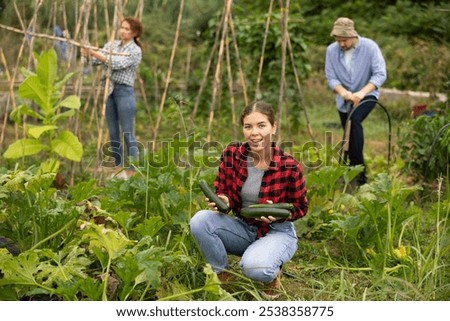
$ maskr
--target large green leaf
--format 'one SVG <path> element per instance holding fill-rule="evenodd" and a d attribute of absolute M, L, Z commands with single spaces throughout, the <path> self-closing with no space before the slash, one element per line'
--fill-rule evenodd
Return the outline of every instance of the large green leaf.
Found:
<path fill-rule="evenodd" d="M 52 88 L 57 76 L 57 56 L 55 50 L 51 49 L 41 55 L 38 60 L 37 70 L 37 74 L 41 83 L 47 88 Z"/>
<path fill-rule="evenodd" d="M 30 138 L 26 139 L 21 139 L 15 142 L 8 147 L 3 156 L 8 159 L 12 159 L 19 158 L 36 154 L 48 148 L 43 145 L 36 139 Z"/>
<path fill-rule="evenodd" d="M 25 78 L 32 76 L 36 76 L 36 72 L 35 74 L 34 72 L 29 70 L 24 67 L 19 68 L 21 69 L 21 72 Z"/>
<path fill-rule="evenodd" d="M 47 276 L 45 282 L 50 286 L 60 281 L 64 282 L 74 278 L 86 278 L 87 276 L 86 272 L 91 261 L 86 255 L 85 249 L 75 246 L 69 246 L 56 253 L 48 249 L 44 249 L 41 254 L 46 257 L 54 263 L 45 270 L 41 272 Z"/>
<path fill-rule="evenodd" d="M 61 119 L 67 119 L 74 116 L 75 115 L 75 111 L 74 109 L 70 109 L 65 112 L 61 112 L 55 115 L 49 119 L 50 123 L 56 123 Z"/>
<path fill-rule="evenodd" d="M 38 120 L 44 120 L 44 117 L 30 108 L 28 105 L 20 105 L 11 112 L 10 116 L 13 121 L 18 124 L 22 124 L 22 117 L 23 115 L 27 115 L 32 117 Z"/>
<path fill-rule="evenodd" d="M 0 269 L 3 275 L 2 279 L 0 281 L 0 285 L 11 284 L 17 284 L 33 286 L 37 286 L 41 281 L 39 273 L 49 267 L 49 262 L 41 262 L 37 253 L 31 252 L 22 253 L 15 258 L 4 250 L 0 250 Z"/>
<path fill-rule="evenodd" d="M 94 249 L 100 250 L 98 253 L 106 251 L 110 259 L 113 260 L 123 255 L 126 250 L 127 246 L 130 244 L 130 240 L 124 235 L 120 231 L 107 228 L 94 224 L 90 223 L 86 223 L 87 228 L 82 237 L 83 240 L 89 241 L 89 248 L 95 252 Z"/>
<path fill-rule="evenodd" d="M 79 140 L 72 132 L 68 131 L 62 131 L 51 143 L 51 148 L 54 152 L 63 157 L 73 161 L 80 162 L 83 154 L 83 147 Z"/>
<path fill-rule="evenodd" d="M 29 137 L 31 137 L 37 139 L 45 132 L 53 130 L 57 128 L 57 126 L 51 125 L 44 125 L 46 126 L 41 126 L 29 127 L 27 131 Z"/>
<path fill-rule="evenodd" d="M 23 81 L 19 88 L 18 92 L 20 97 L 23 98 L 31 99 L 37 104 L 41 107 L 45 114 L 46 114 L 51 110 L 50 99 L 45 88 L 38 77 L 39 76 L 30 76 Z"/>
<path fill-rule="evenodd" d="M 67 97 L 61 102 L 60 102 L 59 106 L 68 108 L 73 109 L 79 109 L 81 105 L 81 103 L 79 97 L 75 95 L 72 95 Z"/>

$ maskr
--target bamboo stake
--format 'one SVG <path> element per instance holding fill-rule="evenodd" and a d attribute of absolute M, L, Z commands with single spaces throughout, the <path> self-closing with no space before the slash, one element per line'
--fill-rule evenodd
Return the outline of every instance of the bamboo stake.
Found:
<path fill-rule="evenodd" d="M 144 81 L 140 75 L 138 71 L 137 73 L 138 81 L 139 82 L 139 86 L 144 103 L 147 113 L 152 131 L 154 128 L 154 124 L 153 119 L 151 114 L 151 110 L 150 106 L 148 102 L 147 95 L 145 89 L 145 85 Z M 141 21 L 142 21 L 144 6 L 144 0 L 140 0 L 137 6 L 135 13 L 135 17 Z"/>
<path fill-rule="evenodd" d="M 56 24 L 56 19 L 57 15 L 56 13 L 57 9 L 57 5 L 56 0 L 51 0 L 50 11 L 50 12 L 49 16 L 53 18 L 48 20 L 47 29 L 46 29 L 47 31 L 50 30 L 52 24 L 54 27 Z M 52 29 L 53 31 L 53 28 Z"/>
<path fill-rule="evenodd" d="M 88 45 L 84 45 L 76 41 L 69 39 L 61 37 L 57 37 L 52 35 L 45 34 L 33 32 L 25 31 L 12 27 L 1 24 L 0 23 L 0 28 L 30 36 L 35 37 L 42 38 L 59 41 L 66 42 L 78 47 L 83 47 L 102 52 L 106 53 L 110 55 L 127 56 L 131 54 L 127 53 L 124 53 L 116 52 L 97 47 L 97 46 Z"/>
<path fill-rule="evenodd" d="M 97 120 L 96 125 L 97 123 L 97 132 L 101 130 L 98 126 L 98 110 L 97 106 L 98 106 L 101 88 L 98 84 L 100 82 L 101 70 L 97 69 L 95 73 L 92 70 L 92 64 L 91 69 L 92 79 L 92 84 L 90 94 L 94 95 L 93 102 L 93 107 L 90 116 L 88 125 L 88 129 L 91 129 L 93 120 L 95 115 Z M 97 20 L 98 11 L 97 0 L 94 4 L 94 37 L 95 45 L 99 47 L 98 28 L 98 18 Z M 90 101 L 88 98 L 86 101 L 85 111 L 84 114 L 86 114 Z"/>
<path fill-rule="evenodd" d="M 94 78 L 92 87 L 95 92 L 94 98 L 93 101 L 93 107 L 91 111 L 90 120 L 88 125 L 88 129 L 91 129 L 94 117 L 94 115 L 97 120 L 96 125 L 97 123 L 97 132 L 103 129 L 99 126 L 98 113 L 98 105 L 100 101 L 99 96 L 100 98 L 101 90 L 101 86 L 96 85 L 100 80 L 101 75 L 100 72 L 97 72 Z M 85 110 L 89 109 L 86 105 Z"/>
<path fill-rule="evenodd" d="M 190 75 L 191 60 L 192 52 L 192 46 L 190 42 L 188 45 L 187 57 L 186 60 L 185 79 L 184 94 L 186 97 L 188 93 L 188 87 Z"/>
<path fill-rule="evenodd" d="M 4 116 L 1 134 L 0 135 L 0 149 L 1 151 L 3 145 L 5 132 L 6 130 L 7 121 L 9 113 L 8 113 L 10 102 L 11 100 L 13 107 L 13 111 L 16 107 L 15 96 L 13 88 L 13 86 L 9 86 L 9 94 L 7 99 L 7 103 L 6 103 Z M 2 65 L 4 66 L 5 74 L 8 81 L 11 85 L 11 76 L 9 72 L 9 68 L 3 50 L 4 49 L 0 47 L 0 53 Z M 18 127 L 17 123 L 14 123 L 14 125 L 16 136 L 18 132 Z"/>
<path fill-rule="evenodd" d="M 281 133 L 281 129 L 283 114 L 283 106 L 286 84 L 286 77 L 285 79 L 286 74 L 285 70 L 286 64 L 286 55 L 287 33 L 287 27 L 289 4 L 289 0 L 286 1 L 286 7 L 283 6 L 283 1 L 279 0 L 280 8 L 282 14 L 281 23 L 282 34 L 281 49 L 281 71 L 280 88 L 278 104 L 278 141 L 280 144 L 282 137 Z"/>
<path fill-rule="evenodd" d="M 19 68 L 20 61 L 26 42 L 29 45 L 30 49 L 30 54 L 32 54 L 32 43 L 27 42 L 28 38 L 24 35 L 22 42 L 22 44 L 19 50 L 19 54 L 17 59 L 11 84 L 10 83 L 10 88 L 13 88 L 16 76 L 18 72 Z M 27 34 L 27 29 L 30 29 L 34 24 L 35 19 L 36 21 L 37 13 L 39 8 L 42 3 L 37 6 L 35 6 L 35 9 L 32 18 L 26 30 L 25 28 L 25 24 L 24 24 L 19 11 L 17 7 L 15 0 L 14 3 L 14 7 L 19 20 L 23 29 L 21 32 Z M 22 135 L 24 137 L 26 136 L 27 120 L 26 114 L 23 118 Z M 18 134 L 16 134 L 16 139 L 18 138 Z M 30 63 L 30 58 L 29 61 Z"/>
<path fill-rule="evenodd" d="M 160 87 L 158 77 L 158 63 L 156 62 L 153 67 L 153 73 L 155 81 L 154 92 L 154 104 L 157 105 L 160 98 L 159 96 L 160 92 Z"/>
<path fill-rule="evenodd" d="M 228 30 L 228 22 L 230 15 L 232 0 L 226 0 L 225 9 L 225 18 L 223 22 L 222 30 L 222 34 L 219 46 L 217 63 L 214 76 L 213 83 L 212 101 L 210 107 L 210 112 L 209 116 L 208 125 L 207 142 L 211 142 L 212 126 L 214 118 L 215 106 L 217 99 L 217 94 L 220 88 L 221 80 L 221 67 L 223 58 L 224 48 L 225 41 Z"/>
<path fill-rule="evenodd" d="M 138 79 L 139 87 L 142 97 L 144 101 L 144 106 L 145 106 L 149 121 L 151 129 L 154 130 L 154 122 L 151 113 L 151 109 L 147 99 L 147 93 L 146 95 L 145 85 L 144 81 L 140 75 L 138 75 Z"/>
<path fill-rule="evenodd" d="M 143 14 L 144 8 L 144 0 L 139 0 L 139 2 L 136 9 L 135 16 L 135 17 L 141 21 L 142 21 Z"/>
<path fill-rule="evenodd" d="M 31 26 L 31 30 L 36 30 L 36 26 L 37 16 L 39 10 L 42 4 L 43 0 L 36 0 L 36 2 L 33 15 L 29 25 L 29 29 Z M 33 50 L 35 40 L 32 36 L 29 42 L 29 50 L 28 65 L 28 69 L 31 69 L 31 67 L 35 67 L 35 62 Z"/>
<path fill-rule="evenodd" d="M 162 97 L 160 104 L 157 120 L 155 127 L 154 133 L 154 137 L 153 152 L 156 147 L 156 143 L 159 127 L 161 120 L 168 89 L 171 78 L 172 71 L 173 67 L 173 63 L 178 43 L 178 40 L 180 32 L 183 13 L 184 5 L 185 1 L 181 0 L 177 23 L 176 31 L 171 53 L 168 72 Z"/>
<path fill-rule="evenodd" d="M 303 109 L 306 122 L 307 128 L 308 133 L 313 141 L 315 141 L 315 140 L 310 122 L 306 106 L 306 103 L 302 91 L 298 73 L 296 66 L 291 42 L 289 34 L 288 35 L 288 40 L 287 42 L 290 55 L 290 58 L 293 70 L 297 88 L 301 102 L 302 108 Z"/>
<path fill-rule="evenodd" d="M 84 0 L 80 12 L 80 22 L 84 17 L 84 21 L 82 35 L 83 43 L 88 43 L 88 28 L 91 9 L 91 0 Z M 78 65 L 79 71 L 78 76 L 75 82 L 74 91 L 78 97 L 81 97 L 83 82 L 83 74 L 84 64 L 82 59 Z M 74 133 L 80 138 L 80 131 L 81 131 L 79 119 L 79 113 L 76 113 L 74 120 Z M 70 185 L 73 186 L 75 178 L 75 163 L 71 161 L 71 170 Z M 69 50 L 69 61 L 68 63 L 69 69 L 71 64 L 72 50 Z"/>
<path fill-rule="evenodd" d="M 97 1 L 95 1 L 93 7 L 93 12 L 94 10 L 93 16 L 94 34 L 94 40 L 95 46 L 99 46 L 98 31 L 98 8 Z"/>
<path fill-rule="evenodd" d="M 108 4 L 108 0 L 104 0 L 104 8 L 105 18 L 106 34 L 109 35 L 111 34 L 109 28 L 110 23 L 109 20 Z"/>
<path fill-rule="evenodd" d="M 235 103 L 233 87 L 233 79 L 231 67 L 231 63 L 229 45 L 229 41 L 228 36 L 227 34 L 226 45 L 226 55 L 227 69 L 228 81 L 228 85 L 230 96 L 230 104 L 232 115 L 232 126 L 233 138 L 237 140 L 236 116 Z"/>
<path fill-rule="evenodd" d="M 207 64 L 204 71 L 202 81 L 197 95 L 192 114 L 191 115 L 191 128 L 193 127 L 194 123 L 194 122 L 200 101 L 201 96 L 205 87 L 210 68 L 212 64 L 212 60 L 216 53 L 218 45 L 220 31 L 223 24 L 223 22 L 225 18 L 225 7 L 223 13 L 222 11 L 221 19 L 219 23 L 216 28 L 215 38 L 213 46 L 210 51 L 210 54 L 208 58 Z"/>
<path fill-rule="evenodd" d="M 265 49 L 266 47 L 268 35 L 270 24 L 272 13 L 274 0 L 271 0 L 270 2 L 268 15 L 265 26 L 265 30 L 264 35 L 262 47 L 260 59 L 258 74 L 256 84 L 255 95 L 255 99 L 261 99 L 262 95 L 260 91 L 260 85 L 263 68 L 264 62 Z"/>
<path fill-rule="evenodd" d="M 236 58 L 237 63 L 239 72 L 240 79 L 243 92 L 244 100 L 244 104 L 248 106 L 248 99 L 246 85 L 241 59 L 240 58 L 238 46 L 235 32 L 233 19 L 231 14 L 231 10 L 230 8 L 229 15 L 229 20 L 230 28 L 232 36 L 233 44 L 235 50 Z"/>
<path fill-rule="evenodd" d="M 68 28 L 67 15 L 65 3 L 65 1 L 62 1 L 61 4 L 62 15 L 63 21 L 63 25 L 65 30 L 69 30 Z"/>
<path fill-rule="evenodd" d="M 111 68 L 111 64 L 108 64 L 107 76 L 103 93 L 103 101 L 101 111 L 99 129 L 98 133 L 97 148 L 97 165 L 94 171 L 96 174 L 100 166 L 101 160 L 101 147 L 103 140 L 103 129 L 106 110 L 106 105 L 108 97 L 108 92 L 111 79 L 110 78 Z M 118 15 L 118 1 L 116 0 L 115 3 L 113 21 L 113 28 L 112 32 L 110 36 L 110 42 L 113 43 L 115 39 L 116 35 L 116 31 L 118 23 L 117 21 Z M 113 46 L 110 46 L 110 51 L 112 51 Z M 110 54 L 109 59 L 113 58 Z"/>

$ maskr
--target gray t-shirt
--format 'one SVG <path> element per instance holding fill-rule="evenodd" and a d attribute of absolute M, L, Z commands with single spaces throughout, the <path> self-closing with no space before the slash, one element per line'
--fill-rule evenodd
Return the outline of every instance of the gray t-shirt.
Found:
<path fill-rule="evenodd" d="M 263 176 L 265 171 L 257 168 L 254 166 L 251 155 L 247 157 L 247 162 L 248 176 L 242 188 L 241 192 L 242 206 L 245 207 L 258 202 L 259 193 Z"/>

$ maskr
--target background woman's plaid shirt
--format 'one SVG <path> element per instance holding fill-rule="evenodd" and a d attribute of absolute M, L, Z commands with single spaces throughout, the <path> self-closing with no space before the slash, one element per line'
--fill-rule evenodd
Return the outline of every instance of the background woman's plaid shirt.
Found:
<path fill-rule="evenodd" d="M 142 58 L 142 52 L 140 47 L 133 41 L 131 41 L 124 46 L 121 46 L 121 41 L 119 40 L 114 41 L 112 49 L 109 42 L 102 48 L 107 51 L 101 53 L 106 56 L 106 61 L 103 63 L 97 59 L 93 59 L 93 64 L 102 64 L 106 73 L 110 65 L 111 67 L 111 84 L 119 84 L 131 86 L 134 86 L 136 71 Z M 130 54 L 125 56 L 121 55 L 110 55 L 106 52 L 110 51 L 120 53 L 127 53 Z"/>
<path fill-rule="evenodd" d="M 292 203 L 295 207 L 288 221 L 293 221 L 305 216 L 308 208 L 308 204 L 306 194 L 305 180 L 301 164 L 290 155 L 286 153 L 273 142 L 272 149 L 272 160 L 268 170 L 265 171 L 262 181 L 258 199 L 258 203 L 266 203 L 267 199 L 277 203 Z M 253 219 L 244 218 L 239 214 L 242 207 L 241 191 L 244 183 L 248 177 L 247 162 L 247 157 L 249 153 L 249 147 L 248 143 L 232 143 L 224 149 L 222 154 L 217 177 L 214 184 L 216 189 L 217 194 L 223 194 L 227 196 L 230 202 L 230 207 L 235 214 L 250 224 L 258 226 L 258 237 L 262 237 L 268 232 L 270 228 L 269 224 Z"/>

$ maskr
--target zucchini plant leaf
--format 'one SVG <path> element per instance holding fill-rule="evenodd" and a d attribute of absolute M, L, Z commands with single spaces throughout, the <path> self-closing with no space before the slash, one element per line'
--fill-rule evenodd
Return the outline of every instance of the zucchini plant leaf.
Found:
<path fill-rule="evenodd" d="M 106 251 L 110 259 L 113 260 L 117 258 L 123 254 L 130 242 L 122 233 L 116 230 L 109 229 L 95 224 L 89 223 L 85 223 L 88 228 L 83 235 L 83 239 L 89 241 L 90 245 L 89 246 L 91 250 L 95 250 Z"/>
<path fill-rule="evenodd" d="M 0 285 L 13 284 L 20 284 L 24 285 L 37 286 L 43 282 L 41 272 L 49 268 L 49 264 L 47 261 L 41 262 L 39 255 L 34 252 L 24 252 L 14 257 L 5 249 L 0 249 L 0 269 L 4 275 L 0 281 Z"/>
<path fill-rule="evenodd" d="M 85 250 L 77 246 L 70 246 L 72 247 L 64 248 L 61 252 L 56 253 L 48 249 L 42 251 L 42 256 L 48 258 L 52 264 L 47 267 L 46 274 L 46 282 L 50 285 L 61 281 L 66 282 L 75 278 L 85 278 L 88 276 L 85 272 L 90 264 L 93 262 L 85 255 Z"/>

